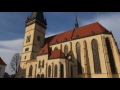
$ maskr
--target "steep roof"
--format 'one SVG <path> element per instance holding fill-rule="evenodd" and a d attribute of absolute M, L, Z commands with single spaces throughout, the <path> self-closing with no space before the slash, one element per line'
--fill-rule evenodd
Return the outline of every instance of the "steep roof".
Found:
<path fill-rule="evenodd" d="M 39 53 L 40 54 L 44 54 L 48 53 L 50 49 L 49 46 L 49 45 L 53 45 L 53 44 L 65 42 L 70 40 L 79 39 L 77 38 L 82 38 L 95 35 L 105 33 L 111 33 L 109 31 L 100 24 L 97 22 L 90 24 L 80 27 L 79 27 L 75 29 L 64 32 L 50 37 L 47 37 L 45 40 L 45 45 Z"/>
<path fill-rule="evenodd" d="M 0 56 L 0 65 L 7 65 L 2 59 Z"/>
<path fill-rule="evenodd" d="M 63 50 L 56 50 L 52 51 L 50 56 L 49 59 L 53 59 L 60 58 L 65 58 L 65 54 L 61 51 Z"/>
<path fill-rule="evenodd" d="M 108 33 L 109 31 L 97 22 L 84 26 L 77 28 L 74 32 L 72 39 L 76 39 L 76 37 L 81 38 L 85 37 L 99 34 L 104 33 Z"/>
<path fill-rule="evenodd" d="M 97 22 L 94 23 L 80 27 L 76 29 L 67 31 L 62 33 L 58 34 L 57 35 L 46 38 L 45 42 L 46 41 L 48 40 L 50 45 L 58 43 L 61 43 L 69 40 L 72 39 L 72 40 L 78 38 L 83 38 L 89 36 L 91 36 L 103 33 L 111 33 L 109 31 L 100 24 Z"/>
<path fill-rule="evenodd" d="M 49 45 L 54 44 L 58 42 L 60 43 L 65 41 L 70 40 L 73 32 L 73 30 L 71 30 L 66 32 L 65 32 L 57 35 L 53 37 L 53 38 L 50 43 L 51 44 Z"/>
<path fill-rule="evenodd" d="M 40 51 L 38 54 L 42 55 L 43 54 L 47 54 L 48 52 L 48 47 L 49 49 L 48 44 L 48 42 Z"/>

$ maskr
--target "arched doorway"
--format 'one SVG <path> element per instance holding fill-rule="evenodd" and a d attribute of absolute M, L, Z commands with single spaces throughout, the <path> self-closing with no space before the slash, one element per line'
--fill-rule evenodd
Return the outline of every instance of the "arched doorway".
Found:
<path fill-rule="evenodd" d="M 43 75 L 42 73 L 41 78 L 44 78 L 44 74 Z"/>
<path fill-rule="evenodd" d="M 40 78 L 40 75 L 38 73 L 37 78 Z"/>

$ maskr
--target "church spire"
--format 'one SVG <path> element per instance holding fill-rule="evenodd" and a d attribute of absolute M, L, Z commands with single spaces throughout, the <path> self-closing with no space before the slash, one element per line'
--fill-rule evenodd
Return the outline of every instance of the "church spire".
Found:
<path fill-rule="evenodd" d="M 30 21 L 34 21 L 34 19 L 36 23 L 37 21 L 39 24 L 39 22 L 43 24 L 45 27 L 47 24 L 47 22 L 45 18 L 44 19 L 44 15 L 43 12 L 32 12 L 30 16 L 27 18 L 27 22 L 25 23 L 29 23 Z"/>
<path fill-rule="evenodd" d="M 75 28 L 78 28 L 79 26 L 77 17 L 76 15 L 75 24 Z"/>

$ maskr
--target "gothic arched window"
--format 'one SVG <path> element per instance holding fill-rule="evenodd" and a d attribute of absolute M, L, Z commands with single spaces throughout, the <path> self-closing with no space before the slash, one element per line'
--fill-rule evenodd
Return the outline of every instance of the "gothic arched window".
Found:
<path fill-rule="evenodd" d="M 77 64 L 78 74 L 82 74 L 82 69 L 81 62 L 81 58 L 80 47 L 80 43 L 76 43 L 76 50 L 77 60 Z"/>
<path fill-rule="evenodd" d="M 41 61 L 39 61 L 38 68 L 42 67 L 41 66 Z"/>
<path fill-rule="evenodd" d="M 98 46 L 97 40 L 93 39 L 91 43 L 92 45 L 93 58 L 94 66 L 95 73 L 101 73 L 101 68 L 99 55 Z"/>
<path fill-rule="evenodd" d="M 55 77 L 57 77 L 57 65 L 55 65 L 54 76 Z"/>
<path fill-rule="evenodd" d="M 51 66 L 49 64 L 48 71 L 48 77 L 51 77 Z"/>
<path fill-rule="evenodd" d="M 41 78 L 44 78 L 44 74 L 43 75 L 42 73 Z"/>
<path fill-rule="evenodd" d="M 117 73 L 115 63 L 113 54 L 110 42 L 109 38 L 104 39 L 106 40 L 106 44 L 108 53 L 110 65 L 111 67 L 111 72 L 113 73 Z"/>
<path fill-rule="evenodd" d="M 56 46 L 54 50 L 58 50 L 58 48 Z"/>
<path fill-rule="evenodd" d="M 70 42 L 70 50 L 72 50 L 72 42 Z"/>
<path fill-rule="evenodd" d="M 73 77 L 73 68 L 71 64 L 71 77 Z"/>
<path fill-rule="evenodd" d="M 60 64 L 60 78 L 64 78 L 64 65 L 62 64 Z"/>
<path fill-rule="evenodd" d="M 37 74 L 37 78 L 40 78 L 40 74 Z"/>
<path fill-rule="evenodd" d="M 29 76 L 31 77 L 32 76 L 33 66 L 31 65 L 29 69 Z"/>
<path fill-rule="evenodd" d="M 65 45 L 64 50 L 65 56 L 67 56 L 68 52 L 68 47 L 69 46 Z"/>
<path fill-rule="evenodd" d="M 90 66 L 88 54 L 87 43 L 88 42 L 84 41 L 84 52 L 85 56 L 84 54 L 85 58 L 85 62 L 87 62 L 85 64 L 87 65 L 87 69 L 86 67 L 88 73 L 90 73 Z"/>
<path fill-rule="evenodd" d="M 42 68 L 44 68 L 44 59 L 42 63 Z"/>

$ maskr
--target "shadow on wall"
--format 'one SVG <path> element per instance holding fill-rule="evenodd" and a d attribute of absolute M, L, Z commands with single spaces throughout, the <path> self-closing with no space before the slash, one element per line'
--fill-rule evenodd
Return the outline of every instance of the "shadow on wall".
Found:
<path fill-rule="evenodd" d="M 78 78 L 91 78 L 91 71 L 90 71 L 90 65 L 89 65 L 90 63 L 89 63 L 89 58 L 87 57 L 87 60 L 86 60 L 87 61 L 87 64 L 84 63 L 84 67 L 81 65 L 81 62 L 77 60 L 77 58 L 75 58 L 75 56 L 72 50 L 69 52 L 68 57 L 71 56 L 71 58 L 66 58 L 70 60 L 73 62 L 73 65 L 74 65 L 74 69 L 76 69 L 77 75 L 78 75 Z M 86 66 L 86 71 L 85 71 L 85 66 Z M 81 61 L 82 61 L 82 60 Z M 87 72 L 87 73 L 86 73 Z"/>

